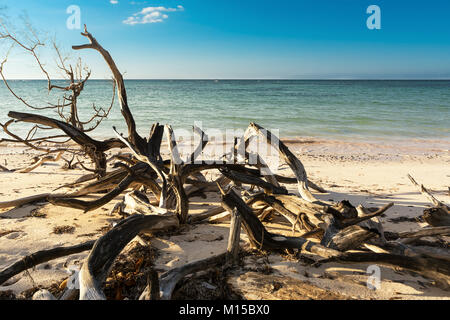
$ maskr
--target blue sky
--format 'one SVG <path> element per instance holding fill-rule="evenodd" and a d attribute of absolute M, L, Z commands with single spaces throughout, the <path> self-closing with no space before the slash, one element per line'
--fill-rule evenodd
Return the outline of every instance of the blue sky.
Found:
<path fill-rule="evenodd" d="M 409 1 L 403 0 L 276 0 L 164 0 L 160 1 L 126 0 L 20 0 L 0 0 L 0 6 L 6 6 L 8 16 L 13 22 L 17 15 L 26 12 L 34 27 L 55 36 L 61 47 L 70 52 L 71 45 L 86 42 L 78 30 L 70 30 L 65 26 L 68 15 L 65 10 L 71 5 L 79 5 L 81 12 L 81 24 L 87 24 L 88 29 L 111 54 L 126 78 L 149 78 L 153 79 L 178 78 L 308 78 L 450 78 L 450 0 Z M 40 74 L 23 55 L 11 57 L 5 70 L 8 78 L 38 78 Z M 97 52 L 90 51 L 70 53 L 75 57 L 81 56 L 92 69 L 94 78 L 110 78 L 109 71 Z M 378 5 L 381 10 L 381 30 L 369 30 L 365 22 L 369 16 L 366 12 L 368 5 Z"/>

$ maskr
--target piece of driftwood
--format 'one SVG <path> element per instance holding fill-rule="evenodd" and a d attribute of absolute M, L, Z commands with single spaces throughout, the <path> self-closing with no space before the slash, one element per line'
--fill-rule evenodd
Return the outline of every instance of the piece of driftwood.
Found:
<path fill-rule="evenodd" d="M 79 298 L 79 289 L 74 288 L 70 288 L 70 289 L 66 287 L 63 292 L 61 296 L 57 299 L 60 300 L 78 300 Z"/>
<path fill-rule="evenodd" d="M 94 246 L 95 240 L 91 240 L 84 243 L 72 246 L 64 247 L 56 247 L 56 248 L 39 251 L 25 257 L 0 272 L 0 285 L 2 284 L 12 277 L 22 272 L 35 266 L 55 259 L 74 254 L 90 250 Z"/>
<path fill-rule="evenodd" d="M 74 50 L 91 49 L 98 51 L 102 56 L 113 74 L 114 79 L 117 87 L 118 99 L 121 108 L 122 114 L 127 124 L 130 142 L 134 145 L 138 147 L 139 150 L 143 150 L 146 146 L 145 141 L 137 134 L 135 122 L 128 105 L 127 95 L 122 75 L 118 69 L 114 61 L 108 51 L 103 48 L 97 41 L 87 30 L 85 25 L 84 31 L 80 34 L 85 37 L 89 40 L 89 44 L 73 46 L 72 47 Z"/>
<path fill-rule="evenodd" d="M 329 257 L 339 255 L 339 251 L 325 247 L 319 244 L 312 242 L 300 237 L 287 237 L 274 234 L 268 232 L 259 219 L 254 214 L 252 210 L 236 193 L 232 188 L 222 197 L 223 204 L 227 207 L 230 213 L 235 207 L 241 216 L 244 229 L 254 247 L 256 248 L 268 250 L 279 250 L 288 248 L 293 249 L 298 249 L 311 252 L 323 257 Z"/>
<path fill-rule="evenodd" d="M 285 275 L 269 274 L 270 275 L 254 272 L 247 272 L 239 275 L 232 275 L 227 281 L 234 292 L 246 300 L 259 300 L 263 301 L 268 300 L 292 300 L 296 301 L 303 300 L 342 300 L 347 298 L 332 291 L 320 288 L 306 281 L 302 281 Z"/>
<path fill-rule="evenodd" d="M 434 197 L 429 190 L 422 185 L 419 185 L 413 177 L 408 173 L 408 177 L 410 180 L 427 199 L 432 203 L 434 207 L 424 210 L 423 219 L 430 225 L 434 227 L 445 226 L 450 226 L 450 208 L 445 204 Z"/>
<path fill-rule="evenodd" d="M 444 226 L 442 227 L 423 228 L 423 229 L 417 231 L 403 232 L 399 233 L 398 236 L 399 238 L 412 241 L 423 237 L 443 236 L 447 236 L 450 235 L 450 227 L 448 226 Z"/>
<path fill-rule="evenodd" d="M 363 223 L 379 216 L 392 206 L 392 203 L 376 211 L 358 217 L 356 209 L 347 202 L 342 202 L 335 205 L 330 205 L 320 202 L 311 203 L 292 195 L 268 195 L 265 193 L 258 195 L 253 198 L 254 201 L 263 201 L 287 219 L 293 225 L 293 230 L 298 229 L 301 233 L 304 229 L 307 232 L 320 228 L 327 232 L 325 242 L 331 243 L 331 237 L 335 235 L 344 228 L 358 224 L 359 228 L 353 226 L 352 230 L 360 229 L 360 232 L 347 232 L 345 238 L 348 245 L 352 242 L 356 243 L 358 237 L 360 237 L 360 243 L 366 240 L 364 234 L 370 238 L 373 234 L 369 231 L 373 229 L 378 230 L 382 228 L 376 227 L 364 226 Z M 350 241 L 350 236 L 355 237 L 354 241 Z M 379 235 L 383 236 L 382 231 Z"/>
<path fill-rule="evenodd" d="M 123 206 L 123 210 L 129 214 L 129 215 L 137 213 L 137 214 L 150 215 L 160 215 L 165 217 L 166 219 L 162 221 L 158 224 L 158 231 L 162 231 L 166 230 L 175 229 L 179 226 L 179 220 L 177 217 L 176 213 L 169 210 L 151 205 L 146 195 L 136 190 L 128 193 L 124 196 Z"/>
<path fill-rule="evenodd" d="M 307 215 L 300 207 L 296 206 L 292 207 L 286 206 L 275 196 L 268 196 L 265 194 L 261 194 L 261 200 L 283 216 L 291 223 L 293 232 L 297 229 L 300 233 L 303 230 L 311 231 L 320 222 L 313 220 L 316 224 L 311 223 Z M 265 217 L 265 216 L 261 218 L 262 221 Z"/>
<path fill-rule="evenodd" d="M 277 174 L 273 174 L 268 166 L 260 156 L 256 154 L 255 157 L 257 157 L 256 164 L 249 164 L 257 167 L 259 169 L 252 169 L 245 167 L 237 167 L 232 169 L 237 170 L 241 172 L 261 178 L 265 178 L 270 184 L 277 187 L 281 187 L 280 183 L 289 184 L 297 184 L 298 182 L 297 178 L 293 177 L 294 178 L 282 176 Z M 308 187 L 320 193 L 328 193 L 325 189 L 308 179 L 307 183 Z M 252 132 L 251 128 L 249 127 L 246 132 L 244 139 L 245 140 L 246 135 L 252 135 L 247 132 Z M 246 157 L 249 158 L 250 154 L 246 153 Z M 243 147 L 237 147 L 238 149 Z M 246 138 L 249 139 L 249 137 Z"/>
<path fill-rule="evenodd" d="M 183 186 L 185 181 L 185 177 L 181 174 L 182 167 L 184 163 L 180 157 L 178 149 L 176 142 L 176 139 L 171 126 L 166 124 L 166 131 L 169 149 L 171 156 L 170 172 L 168 177 L 170 184 L 177 201 L 177 213 L 181 224 L 185 224 L 187 222 L 189 211 L 189 200 L 186 194 L 185 190 Z"/>
<path fill-rule="evenodd" d="M 103 176 L 99 178 L 96 174 L 91 173 L 83 176 L 76 180 L 75 182 L 63 185 L 53 191 L 65 188 L 69 188 L 71 189 L 81 185 L 86 182 L 92 181 L 98 178 L 97 180 L 81 187 L 77 194 L 86 194 L 99 192 L 105 190 L 111 189 L 112 188 L 123 179 L 124 179 L 127 174 L 126 169 L 122 168 L 117 169 L 107 173 Z M 144 168 L 142 164 L 131 167 L 135 170 L 135 171 L 141 173 Z"/>
<path fill-rule="evenodd" d="M 385 242 L 387 241 L 385 237 L 384 230 L 383 226 L 381 222 L 380 217 L 374 217 L 367 220 L 360 222 L 358 225 L 368 230 L 371 230 L 377 233 L 382 241 Z M 359 204 L 356 208 L 359 217 L 363 217 L 376 211 L 377 211 L 377 208 L 370 210 L 366 208 Z"/>
<path fill-rule="evenodd" d="M 282 155 L 284 156 L 288 163 L 294 171 L 297 170 L 296 178 L 292 178 L 286 177 L 272 173 L 269 167 L 264 160 L 259 154 L 251 154 L 246 151 L 252 137 L 259 134 L 266 138 L 268 143 L 272 143 L 270 136 L 272 136 L 271 131 L 267 136 L 266 134 L 267 130 L 255 124 L 251 124 L 246 130 L 240 144 L 235 146 L 234 151 L 236 153 L 244 151 L 246 161 L 251 159 L 250 163 L 258 168 L 258 172 L 253 171 L 252 174 L 265 178 L 268 182 L 277 187 L 280 187 L 280 183 L 293 184 L 299 184 L 299 178 L 298 174 L 300 175 L 300 179 L 303 179 L 302 170 L 303 165 L 289 150 L 284 144 L 280 145 L 276 144 L 280 141 L 275 139 L 273 143 L 275 148 L 281 148 Z M 310 180 L 306 176 L 306 172 L 305 170 L 306 187 L 313 189 L 321 193 L 327 193 L 326 190 Z M 233 159 L 237 160 L 237 154 Z M 303 190 L 303 186 L 299 187 Z M 296 158 L 296 160 L 289 160 Z"/>
<path fill-rule="evenodd" d="M 434 227 L 445 226 L 450 226 L 450 215 L 448 209 L 444 207 L 435 207 L 433 208 L 425 209 L 423 212 L 422 218 L 430 225 Z"/>
<path fill-rule="evenodd" d="M 238 263 L 239 257 L 240 242 L 241 222 L 241 218 L 237 209 L 233 209 L 232 214 L 231 212 L 230 231 L 228 240 L 227 253 L 227 263 L 233 265 Z"/>
<path fill-rule="evenodd" d="M 68 63 L 69 58 L 62 55 L 57 45 L 53 41 L 52 46 L 57 55 L 56 66 L 61 71 L 66 84 L 62 85 L 54 83 L 46 69 L 46 64 L 40 61 L 39 48 L 47 46 L 47 42 L 41 40 L 39 35 L 27 24 L 27 28 L 20 33 L 12 32 L 10 28 L 5 25 L 3 20 L 0 34 L 0 38 L 23 50 L 25 54 L 30 54 L 47 82 L 47 90 L 62 92 L 62 97 L 59 98 L 57 103 L 48 102 L 45 106 L 38 106 L 34 105 L 19 95 L 10 85 L 3 72 L 3 68 L 8 59 L 6 58 L 0 63 L 0 76 L 9 92 L 21 103 L 28 108 L 35 110 L 50 110 L 59 117 L 59 121 L 67 124 L 83 133 L 87 133 L 96 129 L 103 120 L 107 118 L 114 104 L 115 90 L 113 85 L 113 96 L 110 106 L 106 110 L 92 103 L 92 113 L 87 121 L 83 121 L 79 119 L 78 99 L 84 89 L 86 81 L 90 78 L 91 72 L 87 67 L 83 65 L 80 57 L 75 65 Z M 97 172 L 100 177 L 106 170 L 105 163 L 102 157 L 102 153 L 95 154 L 95 150 L 88 147 L 74 148 L 63 145 L 73 138 L 65 134 L 45 134 L 49 129 L 56 128 L 39 122 L 29 121 L 34 124 L 27 132 L 25 137 L 20 137 L 9 129 L 10 124 L 18 121 L 10 120 L 4 124 L 0 124 L 4 132 L 11 138 L 1 138 L 0 142 L 8 142 L 19 143 L 35 150 L 45 152 L 41 156 L 43 161 L 24 169 L 25 173 L 33 170 L 46 161 L 51 160 L 49 153 L 67 152 L 74 156 L 82 154 L 90 156 L 99 156 L 92 159 L 95 163 Z M 68 169 L 75 168 L 69 163 Z M 86 110 L 82 112 L 86 115 Z M 42 143 L 47 143 L 46 147 Z"/>
<path fill-rule="evenodd" d="M 395 266 L 399 266 L 403 268 L 417 272 L 429 278 L 436 280 L 442 288 L 449 289 L 450 279 L 450 266 L 445 260 L 429 257 L 425 258 L 421 257 L 411 257 L 404 255 L 381 253 L 375 253 L 343 252 L 315 243 L 309 241 L 301 237 L 288 237 L 275 235 L 267 231 L 259 220 L 255 216 L 252 211 L 232 189 L 222 197 L 224 203 L 230 210 L 237 208 L 243 219 L 244 228 L 252 244 L 257 248 L 269 250 L 278 250 L 287 248 L 304 250 L 327 258 L 321 261 L 322 263 L 334 261 L 346 263 L 360 263 L 367 262 Z M 379 210 L 375 214 L 386 211 L 386 206 Z"/>
<path fill-rule="evenodd" d="M 365 244 L 365 246 L 374 252 L 381 253 L 391 253 L 416 257 L 427 256 L 438 259 L 448 261 L 450 262 L 450 253 L 445 249 L 440 247 L 436 242 L 424 241 L 420 241 L 421 238 L 426 237 L 437 237 L 449 235 L 450 231 L 449 227 L 431 227 L 409 232 L 393 233 L 390 234 L 390 241 L 385 241 L 381 243 L 377 243 L 373 241 L 369 244 Z"/>
<path fill-rule="evenodd" d="M 431 257 L 437 259 L 441 261 L 445 261 L 450 262 L 450 253 L 445 249 L 436 247 L 424 246 L 420 246 L 414 245 L 410 243 L 405 243 L 401 241 L 390 241 L 383 243 L 377 243 L 373 240 L 371 244 L 364 244 L 368 249 L 376 253 L 390 253 L 399 255 L 403 255 L 411 257 Z"/>
<path fill-rule="evenodd" d="M 390 208 L 395 204 L 393 203 L 388 203 L 388 204 L 369 214 L 367 214 L 363 216 L 358 216 L 354 218 L 353 217 L 347 218 L 340 215 L 336 215 L 335 211 L 330 207 L 326 208 L 329 210 L 327 212 L 332 214 L 334 217 L 338 217 L 339 224 L 343 227 L 359 224 L 366 221 L 382 215 L 383 214 Z"/>
<path fill-rule="evenodd" d="M 4 172 L 14 172 L 14 170 L 11 170 L 7 168 L 2 165 L 0 165 L 0 170 Z"/>
<path fill-rule="evenodd" d="M 361 244 L 372 238 L 376 236 L 377 234 L 361 227 L 356 225 L 349 226 L 342 229 L 339 229 L 336 225 L 332 217 L 330 224 L 326 230 L 322 239 L 321 244 L 327 247 L 335 249 L 341 251 L 345 251 L 358 248 Z"/>
<path fill-rule="evenodd" d="M 253 129 L 249 126 L 244 133 L 244 136 L 239 140 L 239 144 L 237 138 L 235 138 L 233 148 L 230 156 L 235 164 L 240 160 L 244 160 L 253 166 L 257 167 L 256 174 L 265 178 L 268 182 L 277 187 L 280 187 L 279 183 L 272 172 L 270 168 L 261 156 L 257 153 L 249 153 L 247 149 L 249 145 L 251 139 L 254 134 Z M 244 159 L 240 159 L 240 157 L 238 157 L 244 153 Z"/>
<path fill-rule="evenodd" d="M 170 300 L 172 296 L 174 290 L 178 282 L 186 276 L 193 273 L 208 269 L 209 268 L 222 265 L 226 260 L 227 253 L 222 253 L 224 254 L 217 255 L 201 260 L 189 263 L 185 265 L 171 270 L 161 275 L 159 281 L 160 285 L 161 299 L 164 300 Z"/>
<path fill-rule="evenodd" d="M 40 194 L 22 198 L 9 201 L 0 202 L 0 208 L 6 208 L 19 207 L 25 205 L 43 201 L 47 201 L 47 199 L 50 194 L 51 193 L 43 193 L 45 194 Z"/>
<path fill-rule="evenodd" d="M 53 119 L 40 115 L 11 111 L 10 111 L 7 116 L 20 121 L 42 125 L 61 130 L 75 142 L 85 149 L 87 154 L 93 161 L 100 172 L 104 172 L 106 165 L 106 159 L 105 152 L 113 148 L 123 148 L 124 144 L 118 139 L 110 139 L 102 141 L 96 140 L 90 137 L 84 132 L 68 123 Z"/>
<path fill-rule="evenodd" d="M 151 190 L 157 189 L 157 185 L 152 178 L 143 173 L 147 169 L 145 164 L 140 163 L 129 169 L 136 174 L 133 178 L 127 176 L 128 171 L 123 169 L 119 169 L 112 172 L 108 173 L 97 181 L 89 184 L 76 191 L 69 193 L 46 193 L 23 198 L 10 201 L 0 202 L 0 208 L 4 208 L 17 207 L 37 202 L 48 201 L 56 205 L 70 207 L 87 211 L 93 210 L 107 203 L 113 199 L 130 185 L 136 182 L 149 186 Z M 111 193 L 93 201 L 84 201 L 75 199 L 74 197 L 81 197 L 93 193 L 97 193 L 106 190 Z M 157 190 L 154 192 L 159 195 Z"/>
<path fill-rule="evenodd" d="M 422 185 L 419 185 L 413 177 L 409 174 L 407 175 L 409 179 L 418 189 L 426 198 L 428 198 L 431 203 L 436 207 L 446 207 L 448 208 L 445 204 L 438 200 L 433 196 L 429 190 Z"/>
<path fill-rule="evenodd" d="M 234 171 L 225 168 L 219 170 L 224 176 L 233 181 L 236 181 L 241 183 L 246 184 L 257 186 L 265 190 L 266 193 L 273 194 L 288 194 L 286 188 L 275 185 L 269 182 L 267 182 L 257 177 L 240 172 Z"/>
<path fill-rule="evenodd" d="M 296 215 L 302 214 L 306 215 L 307 219 L 307 223 L 305 225 L 305 229 L 307 230 L 314 227 L 319 227 L 323 222 L 323 216 L 329 205 L 319 202 L 313 203 L 306 200 L 300 198 L 294 195 L 273 195 L 269 197 L 264 196 L 263 200 L 265 201 L 281 214 L 284 214 L 281 210 L 279 211 L 275 208 L 281 208 L 281 206 L 288 210 Z"/>
<path fill-rule="evenodd" d="M 97 240 L 85 262 L 84 262 L 79 275 L 80 291 L 80 300 L 107 300 L 101 286 L 109 272 L 116 258 L 127 244 L 141 232 L 153 232 L 165 227 L 165 224 L 168 217 L 160 215 L 133 215 L 128 218 L 120 222 L 103 236 Z"/>
<path fill-rule="evenodd" d="M 222 207 L 214 207 L 204 212 L 198 214 L 192 215 L 189 216 L 189 223 L 193 224 L 198 223 L 200 223 L 208 219 L 223 213 L 226 210 Z"/>
<path fill-rule="evenodd" d="M 139 300 L 160 300 L 160 289 L 158 273 L 154 270 L 152 269 L 149 274 L 147 278 L 147 285 L 143 292 L 141 294 L 139 298 Z"/>
<path fill-rule="evenodd" d="M 136 190 L 132 190 L 134 191 L 129 192 L 124 196 L 123 205 L 123 209 L 130 215 L 135 213 L 142 214 L 165 214 L 169 211 L 163 208 L 155 207 L 151 204 L 146 194 Z"/>
<path fill-rule="evenodd" d="M 450 265 L 447 261 L 430 257 L 412 257 L 404 255 L 387 253 L 348 252 L 337 256 L 328 258 L 320 261 L 320 264 L 332 262 L 345 263 L 375 263 L 383 265 L 395 266 L 416 272 L 430 279 L 436 280 L 438 286 L 446 290 L 450 290 Z"/>
<path fill-rule="evenodd" d="M 206 193 L 211 192 L 216 192 L 218 191 L 216 182 L 214 181 L 210 182 L 206 181 L 197 181 L 190 179 L 186 179 L 185 183 L 190 184 L 192 185 L 185 187 L 185 191 L 186 195 L 188 198 L 197 197 L 201 197 L 205 199 L 207 198 Z M 217 179 L 220 180 L 224 180 L 221 178 Z"/>
<path fill-rule="evenodd" d="M 52 196 L 50 195 L 48 198 L 49 202 L 55 205 L 73 208 L 79 209 L 87 212 L 94 210 L 101 207 L 111 201 L 118 196 L 130 186 L 130 184 L 134 182 L 135 176 L 132 174 L 127 176 L 112 190 L 102 197 L 98 199 L 92 201 L 88 201 L 70 198 L 63 198 Z"/>
<path fill-rule="evenodd" d="M 332 213 L 324 217 L 326 227 L 324 229 L 325 232 L 321 241 L 322 245 L 342 251 L 346 251 L 351 249 L 355 249 L 368 240 L 378 235 L 374 229 L 370 229 L 366 227 L 361 226 L 361 223 L 382 215 L 386 210 L 393 206 L 393 202 L 372 213 L 366 214 L 367 215 L 351 218 L 346 218 L 341 215 L 337 214 L 329 208 L 325 210 Z M 343 207 L 347 204 L 341 202 L 339 206 Z"/>
<path fill-rule="evenodd" d="M 122 75 L 108 51 L 103 48 L 97 41 L 87 30 L 86 26 L 81 34 L 89 40 L 89 44 L 80 45 L 71 47 L 75 50 L 90 49 L 98 51 L 106 62 L 112 73 L 117 89 L 117 94 L 119 103 L 123 117 L 127 125 L 128 131 L 128 138 L 125 138 L 114 129 L 119 140 L 132 151 L 133 155 L 139 160 L 147 164 L 157 175 L 161 180 L 163 185 L 161 190 L 160 203 L 160 207 L 165 208 L 166 206 L 167 178 L 162 174 L 162 167 L 160 149 L 164 128 L 158 124 L 153 125 L 148 139 L 143 138 L 138 134 L 133 116 L 129 107 L 125 85 Z"/>
<path fill-rule="evenodd" d="M 11 173 L 11 171 L 19 173 L 28 173 L 48 162 L 55 162 L 59 161 L 62 157 L 64 151 L 60 151 L 56 156 L 48 155 L 43 156 L 39 158 L 36 162 L 29 166 L 21 169 L 9 170 Z"/>
<path fill-rule="evenodd" d="M 311 202 L 317 201 L 317 199 L 313 196 L 309 190 L 307 176 L 305 168 L 301 162 L 286 146 L 279 138 L 274 135 L 269 131 L 263 128 L 255 123 L 251 123 L 250 126 L 258 136 L 265 138 L 268 143 L 278 150 L 286 162 L 292 170 L 298 182 L 298 189 L 301 196 L 304 199 Z"/>

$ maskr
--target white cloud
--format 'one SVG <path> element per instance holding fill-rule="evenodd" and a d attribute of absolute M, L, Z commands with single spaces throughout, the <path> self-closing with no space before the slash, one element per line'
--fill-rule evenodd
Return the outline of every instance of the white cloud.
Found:
<path fill-rule="evenodd" d="M 118 0 L 110 0 L 110 3 L 113 4 L 118 4 Z"/>
<path fill-rule="evenodd" d="M 162 22 L 170 17 L 162 12 L 170 12 L 183 11 L 185 7 L 179 5 L 175 8 L 167 8 L 162 6 L 156 7 L 148 7 L 144 8 L 139 12 L 134 14 L 122 22 L 125 24 L 133 25 L 140 24 L 157 23 Z M 115 1 L 117 0 L 110 0 Z"/>

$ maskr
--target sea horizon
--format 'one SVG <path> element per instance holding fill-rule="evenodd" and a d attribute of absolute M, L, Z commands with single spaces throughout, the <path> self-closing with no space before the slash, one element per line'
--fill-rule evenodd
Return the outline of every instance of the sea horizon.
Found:
<path fill-rule="evenodd" d="M 450 81 L 450 77 L 442 78 L 373 78 L 128 78 L 124 77 L 124 81 L 193 81 L 213 81 L 217 80 L 222 81 Z M 12 79 L 4 78 L 8 81 L 43 81 L 47 82 L 48 80 L 44 78 L 35 79 L 33 78 L 25 79 L 27 78 L 20 79 L 10 78 Z M 112 81 L 112 78 L 89 78 L 88 82 L 89 81 Z M 63 78 L 52 78 L 51 81 L 68 81 L 67 79 Z"/>

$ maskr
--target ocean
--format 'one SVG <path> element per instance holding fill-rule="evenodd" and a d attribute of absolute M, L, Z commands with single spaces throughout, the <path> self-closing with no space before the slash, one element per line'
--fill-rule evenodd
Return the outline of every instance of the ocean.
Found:
<path fill-rule="evenodd" d="M 146 137 L 153 123 L 170 124 L 176 129 L 190 129 L 194 123 L 201 123 L 203 129 L 244 130 L 250 122 L 255 122 L 271 130 L 277 130 L 282 138 L 310 137 L 352 140 L 373 140 L 424 139 L 450 141 L 450 81 L 336 80 L 126 80 L 128 100 L 140 133 Z M 92 104 L 108 109 L 112 95 L 112 82 L 108 80 L 89 80 L 79 99 L 80 118 L 84 121 L 92 116 Z M 48 94 L 46 81 L 36 80 L 15 80 L 8 83 L 26 101 L 38 107 L 48 106 L 48 102 L 56 103 L 62 96 L 58 90 Z M 8 91 L 3 82 L 0 82 L 0 123 L 8 121 L 7 112 L 14 111 L 36 113 L 54 117 L 58 116 L 53 110 L 33 110 L 26 107 Z M 110 115 L 91 135 L 98 138 L 113 137 L 112 125 L 126 134 L 126 127 L 116 100 Z M 14 123 L 14 132 L 24 136 L 29 125 Z M 56 84 L 65 84 L 57 80 Z M 6 137 L 2 131 L 0 137 Z"/>

